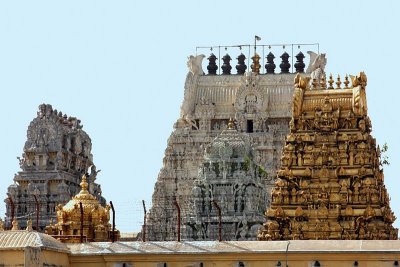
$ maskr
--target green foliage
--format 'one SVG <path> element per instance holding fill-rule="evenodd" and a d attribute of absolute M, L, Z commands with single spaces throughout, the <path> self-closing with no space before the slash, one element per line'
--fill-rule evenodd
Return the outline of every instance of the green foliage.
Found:
<path fill-rule="evenodd" d="M 250 169 L 251 159 L 250 157 L 246 155 L 244 159 L 244 167 L 245 171 L 248 171 Z"/>
<path fill-rule="evenodd" d="M 260 176 L 265 178 L 268 177 L 268 173 L 267 172 L 263 166 L 259 165 L 258 167 L 258 171 L 260 175 Z"/>
<path fill-rule="evenodd" d="M 388 146 L 386 142 L 385 142 L 383 146 L 382 147 L 379 152 L 380 152 L 381 157 L 380 162 L 381 165 L 390 165 L 389 158 L 386 154 L 386 153 L 388 150 Z"/>

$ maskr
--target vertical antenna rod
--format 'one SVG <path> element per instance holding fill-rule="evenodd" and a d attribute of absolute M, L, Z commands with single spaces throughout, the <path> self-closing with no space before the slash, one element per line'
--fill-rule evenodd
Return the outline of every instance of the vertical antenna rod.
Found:
<path fill-rule="evenodd" d="M 112 242 L 115 242 L 115 211 L 112 201 L 110 201 L 110 205 L 113 213 L 112 222 Z"/>
<path fill-rule="evenodd" d="M 174 199 L 174 203 L 177 209 L 178 215 L 177 225 L 178 233 L 178 240 L 176 241 L 180 242 L 180 230 L 181 216 L 180 207 L 176 199 L 176 196 Z"/>
<path fill-rule="evenodd" d="M 144 220 L 142 232 L 143 232 L 142 234 L 143 238 L 142 238 L 143 240 L 141 241 L 145 242 L 146 240 L 146 216 L 147 212 L 146 209 L 145 202 L 143 199 L 142 201 L 144 212 Z"/>

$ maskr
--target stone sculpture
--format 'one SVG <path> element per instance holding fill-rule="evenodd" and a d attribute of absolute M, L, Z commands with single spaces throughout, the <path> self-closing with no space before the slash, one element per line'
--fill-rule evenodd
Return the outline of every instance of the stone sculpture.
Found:
<path fill-rule="evenodd" d="M 310 74 L 311 80 L 311 82 L 313 82 L 319 85 L 324 77 L 326 77 L 325 71 L 325 67 L 327 63 L 327 61 L 326 54 L 318 54 L 312 51 L 307 51 L 310 57 L 310 63 L 306 71 L 306 73 Z"/>
<path fill-rule="evenodd" d="M 261 167 L 254 162 L 251 148 L 246 135 L 239 133 L 234 127 L 233 121 L 229 121 L 227 128 L 210 143 L 205 149 L 205 156 L 197 178 L 190 197 L 193 207 L 189 210 L 184 222 L 185 227 L 184 238 L 195 240 L 210 240 L 218 237 L 218 226 L 219 220 L 216 204 L 221 211 L 222 221 L 222 240 L 256 240 L 256 233 L 249 228 L 254 226 L 261 227 L 263 219 L 263 206 L 266 202 L 265 173 Z"/>

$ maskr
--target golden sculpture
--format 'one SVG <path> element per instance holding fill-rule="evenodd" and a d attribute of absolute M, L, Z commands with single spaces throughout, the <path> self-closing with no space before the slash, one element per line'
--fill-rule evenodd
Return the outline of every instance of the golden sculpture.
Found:
<path fill-rule="evenodd" d="M 47 226 L 45 230 L 47 234 L 52 235 L 56 238 L 64 242 L 77 242 L 80 240 L 81 228 L 83 229 L 83 235 L 85 239 L 90 242 L 93 241 L 107 241 L 111 240 L 112 230 L 109 223 L 110 217 L 110 206 L 102 207 L 95 196 L 91 195 L 88 190 L 88 185 L 85 174 L 83 176 L 80 185 L 82 190 L 68 202 L 65 206 L 59 205 L 56 207 L 57 213 L 57 222 L 55 225 L 51 222 L 49 226 Z M 119 232 L 115 230 L 115 239 L 119 238 Z M 83 219 L 81 216 L 80 203 L 82 203 Z M 81 225 L 81 220 L 83 220 L 83 225 Z"/>
<path fill-rule="evenodd" d="M 253 60 L 253 64 L 251 66 L 252 72 L 259 74 L 261 66 L 259 60 L 260 62 L 260 57 L 256 52 L 255 54 L 251 59 Z"/>
<path fill-rule="evenodd" d="M 390 208 L 388 194 L 383 181 L 383 172 L 380 157 L 380 150 L 376 145 L 376 141 L 371 135 L 371 122 L 367 115 L 367 109 L 365 89 L 368 77 L 362 72 L 357 77 L 351 76 L 352 88 L 345 77 L 345 87 L 340 89 L 340 79 L 338 75 L 337 89 L 333 89 L 333 80 L 330 74 L 328 90 L 322 87 L 310 89 L 300 82 L 306 79 L 298 75 L 295 79 L 295 88 L 293 104 L 293 116 L 290 126 L 290 133 L 287 137 L 275 186 L 271 192 L 272 200 L 271 206 L 265 213 L 267 221 L 257 236 L 259 240 L 329 239 L 397 239 L 398 230 L 392 226 L 396 218 Z"/>
<path fill-rule="evenodd" d="M 14 220 L 12 222 L 12 229 L 10 230 L 19 230 L 19 227 L 18 222 L 14 217 Z"/>

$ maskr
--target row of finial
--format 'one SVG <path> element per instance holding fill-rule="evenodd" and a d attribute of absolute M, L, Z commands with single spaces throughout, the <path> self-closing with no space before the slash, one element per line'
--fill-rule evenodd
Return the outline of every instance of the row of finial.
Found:
<path fill-rule="evenodd" d="M 294 84 L 296 88 L 307 89 L 311 87 L 311 89 L 346 89 L 354 88 L 358 86 L 365 87 L 367 84 L 367 77 L 364 72 L 360 72 L 359 74 L 355 76 L 346 74 L 343 82 L 341 80 L 340 75 L 338 75 L 335 82 L 332 74 L 329 75 L 329 81 L 326 80 L 326 73 L 320 73 L 319 76 L 309 77 L 311 76 L 304 76 L 297 74 L 294 79 Z M 350 78 L 352 84 L 350 88 L 349 86 L 350 83 L 349 79 Z M 342 82 L 344 85 L 342 88 Z M 328 82 L 328 87 L 326 86 Z M 334 86 L 335 83 L 336 88 Z"/>
<path fill-rule="evenodd" d="M 218 66 L 216 62 L 218 58 L 217 58 L 212 52 L 208 58 L 209 62 L 207 68 L 209 75 L 217 75 Z M 267 62 L 265 65 L 265 69 L 267 74 L 274 74 L 275 72 L 276 66 L 274 62 L 275 55 L 271 52 L 266 56 Z M 230 75 L 231 73 L 232 67 L 230 63 L 232 59 L 229 54 L 225 54 L 222 58 L 223 63 L 221 67 L 223 75 Z M 297 60 L 294 65 L 296 73 L 304 73 L 305 64 L 303 60 L 305 59 L 304 53 L 300 52 L 295 56 Z M 279 66 L 281 70 L 281 73 L 289 73 L 291 65 L 289 62 L 289 55 L 286 51 L 280 57 L 282 60 Z M 236 66 L 237 74 L 244 74 L 248 66 L 245 64 L 246 56 L 242 53 L 236 58 L 238 61 Z M 261 58 L 256 52 L 252 58 L 251 56 L 252 61 L 251 68 L 252 72 L 259 74 L 261 67 L 260 60 Z"/>
<path fill-rule="evenodd" d="M 317 89 L 319 88 L 324 89 L 347 89 L 351 88 L 349 86 L 350 83 L 348 75 L 346 74 L 343 82 L 344 86 L 343 88 L 341 87 L 342 83 L 340 76 L 340 75 L 337 76 L 336 81 L 336 83 L 334 79 L 332 74 L 329 75 L 329 79 L 330 80 L 326 81 L 326 74 L 323 74 L 320 79 L 319 82 L 316 78 L 312 79 L 311 83 L 312 85 L 312 89 Z M 336 84 L 336 88 L 334 86 L 334 84 Z M 327 81 L 329 85 L 327 86 Z"/>
<path fill-rule="evenodd" d="M 53 110 L 52 106 L 48 104 L 43 104 L 39 105 L 38 117 L 41 119 L 44 117 L 53 115 L 51 116 L 58 117 L 59 122 L 69 127 L 70 128 L 74 127 L 79 129 L 83 127 L 82 126 L 81 124 L 80 126 L 81 120 L 74 117 L 69 116 L 69 117 L 56 109 Z"/>

